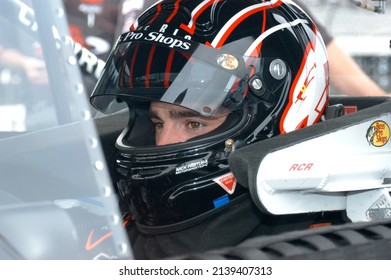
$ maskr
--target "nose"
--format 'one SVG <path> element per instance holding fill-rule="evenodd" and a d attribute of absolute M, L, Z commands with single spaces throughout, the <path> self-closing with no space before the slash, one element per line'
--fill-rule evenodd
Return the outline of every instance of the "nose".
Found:
<path fill-rule="evenodd" d="M 188 140 L 186 136 L 180 128 L 179 129 L 176 125 L 168 123 L 165 123 L 163 127 L 156 132 L 156 137 L 155 135 L 156 141 L 156 145 L 159 146 L 184 142 Z"/>

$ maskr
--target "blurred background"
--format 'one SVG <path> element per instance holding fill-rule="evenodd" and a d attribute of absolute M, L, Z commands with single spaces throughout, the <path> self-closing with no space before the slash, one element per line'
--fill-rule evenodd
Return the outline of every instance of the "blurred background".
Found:
<path fill-rule="evenodd" d="M 391 2 L 386 0 L 385 2 L 385 13 L 383 14 L 372 12 L 356 6 L 347 0 L 306 0 L 305 2 L 318 21 L 322 23 L 336 40 L 341 48 L 346 52 L 351 55 L 354 59 L 368 75 L 386 91 L 391 93 L 391 51 L 390 47 L 391 33 Z M 377 6 L 380 1 L 362 0 L 362 4 L 368 4 L 372 6 Z M 334 90 L 333 93 L 339 93 Z"/>

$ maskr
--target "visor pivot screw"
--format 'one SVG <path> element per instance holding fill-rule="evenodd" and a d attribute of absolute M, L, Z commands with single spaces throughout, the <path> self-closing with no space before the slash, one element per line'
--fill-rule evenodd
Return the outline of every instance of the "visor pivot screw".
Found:
<path fill-rule="evenodd" d="M 256 74 L 250 78 L 249 82 L 249 86 L 251 90 L 252 93 L 257 97 L 263 97 L 266 91 L 266 87 L 264 87 L 261 77 L 257 74 Z"/>
<path fill-rule="evenodd" d="M 212 113 L 212 109 L 210 107 L 206 106 L 202 108 L 202 112 L 206 115 L 210 115 Z"/>
<path fill-rule="evenodd" d="M 269 70 L 270 72 L 272 77 L 277 80 L 279 80 L 283 79 L 287 71 L 287 69 L 285 63 L 280 59 L 275 59 L 270 63 Z"/>
<path fill-rule="evenodd" d="M 257 78 L 256 78 L 252 80 L 252 86 L 255 90 L 259 90 L 261 89 L 263 85 L 261 80 Z"/>

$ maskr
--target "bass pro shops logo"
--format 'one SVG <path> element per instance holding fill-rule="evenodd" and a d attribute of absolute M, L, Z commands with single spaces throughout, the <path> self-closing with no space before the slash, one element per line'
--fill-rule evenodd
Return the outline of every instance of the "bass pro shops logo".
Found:
<path fill-rule="evenodd" d="M 390 129 L 387 123 L 383 122 L 385 121 L 378 120 L 378 121 L 373 122 L 369 128 L 368 129 L 366 134 L 366 138 L 369 144 L 374 146 L 377 147 L 381 147 L 385 145 L 388 141 L 390 138 Z"/>
<path fill-rule="evenodd" d="M 191 42 L 187 41 L 182 38 L 178 38 L 174 36 L 167 36 L 162 33 L 158 32 L 145 32 L 139 31 L 135 32 L 129 31 L 131 32 L 124 33 L 120 38 L 119 43 L 126 42 L 140 42 L 145 41 L 143 42 L 158 43 L 164 45 L 170 48 L 173 48 L 185 50 L 189 50 L 191 47 Z"/>

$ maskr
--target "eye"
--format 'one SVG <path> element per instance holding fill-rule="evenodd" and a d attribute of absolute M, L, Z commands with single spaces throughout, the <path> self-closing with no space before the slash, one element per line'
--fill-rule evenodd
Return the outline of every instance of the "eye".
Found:
<path fill-rule="evenodd" d="M 194 121 L 190 121 L 192 122 L 188 122 L 187 127 L 191 129 L 197 129 L 202 127 L 203 125 L 202 123 Z"/>
<path fill-rule="evenodd" d="M 153 119 L 151 120 L 156 130 L 157 129 L 162 129 L 164 127 L 164 123 L 162 121 Z"/>
<path fill-rule="evenodd" d="M 164 126 L 164 124 L 162 123 L 155 123 L 155 128 L 158 129 L 162 129 Z"/>

